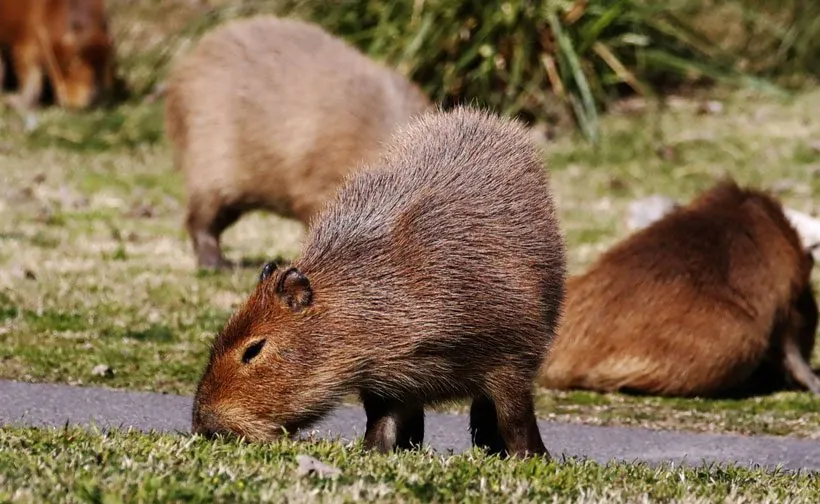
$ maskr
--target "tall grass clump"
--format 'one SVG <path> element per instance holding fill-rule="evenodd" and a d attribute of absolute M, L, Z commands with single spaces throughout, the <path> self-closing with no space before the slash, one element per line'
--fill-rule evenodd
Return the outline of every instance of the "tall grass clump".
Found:
<path fill-rule="evenodd" d="M 598 115 L 612 99 L 631 93 L 651 95 L 685 83 L 719 81 L 767 87 L 768 79 L 787 76 L 786 83 L 799 81 L 795 76 L 820 75 L 820 0 L 671 0 L 665 3 L 646 0 L 359 0 L 217 0 L 215 5 L 176 29 L 172 39 L 147 49 L 144 37 L 134 38 L 131 65 L 144 90 L 160 81 L 170 56 L 191 40 L 228 19 L 262 13 L 294 16 L 311 20 L 356 45 L 371 56 L 395 66 L 422 86 L 431 97 L 444 104 L 471 103 L 486 106 L 506 115 L 516 115 L 528 121 L 549 121 L 557 106 L 570 108 L 582 133 L 594 141 L 598 135 Z M 191 7 L 161 18 L 159 24 L 175 24 Z M 142 33 L 138 28 L 124 27 L 125 32 Z M 159 7 L 143 6 L 140 15 Z M 124 10 L 138 9 L 129 5 Z"/>
<path fill-rule="evenodd" d="M 370 0 L 293 0 L 289 7 L 349 40 L 373 56 L 396 65 L 425 88 L 432 97 L 445 103 L 476 102 L 508 115 L 517 115 L 528 120 L 543 120 L 545 112 L 557 98 L 570 107 L 581 130 L 591 140 L 597 137 L 599 112 L 612 97 L 628 93 L 652 93 L 659 87 L 700 79 L 737 79 L 732 56 L 727 52 L 715 52 L 696 29 L 678 17 L 666 3 L 631 0 L 547 0 L 521 1 L 473 0 L 396 0 L 392 2 L 378 2 Z"/>
<path fill-rule="evenodd" d="M 736 69 L 755 75 L 776 79 L 778 83 L 792 87 L 820 77 L 820 2 L 812 0 L 679 0 L 672 3 L 672 12 L 676 17 L 697 28 L 709 45 L 705 49 L 710 57 L 716 52 L 733 55 Z"/>

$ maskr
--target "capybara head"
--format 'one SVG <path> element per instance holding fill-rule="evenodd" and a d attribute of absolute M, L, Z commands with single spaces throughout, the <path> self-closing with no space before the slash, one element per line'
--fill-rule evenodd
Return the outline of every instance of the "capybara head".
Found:
<path fill-rule="evenodd" d="M 214 343 L 209 362 L 196 395 L 193 413 L 193 431 L 204 434 L 238 434 L 250 440 L 267 440 L 282 434 L 284 429 L 290 432 L 310 423 L 323 413 L 325 409 L 311 409 L 309 405 L 327 403 L 334 398 L 317 395 L 316 378 L 311 372 L 320 356 L 313 333 L 322 326 L 311 311 L 313 299 L 310 281 L 296 268 L 278 268 L 271 262 L 262 269 L 257 287 L 245 304 L 229 321 Z"/>
<path fill-rule="evenodd" d="M 65 94 L 63 106 L 70 108 L 85 108 L 91 105 L 105 103 L 114 97 L 115 89 L 120 83 L 116 80 L 113 41 L 109 33 L 104 2 L 100 0 L 70 0 L 67 13 L 67 27 L 57 39 L 53 41 L 55 59 L 63 80 Z"/>

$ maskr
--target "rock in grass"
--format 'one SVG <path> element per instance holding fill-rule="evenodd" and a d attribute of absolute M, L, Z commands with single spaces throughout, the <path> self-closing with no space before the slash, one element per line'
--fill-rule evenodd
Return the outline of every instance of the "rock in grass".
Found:
<path fill-rule="evenodd" d="M 113 369 L 109 366 L 105 364 L 97 364 L 92 370 L 92 375 L 96 376 L 105 377 L 113 376 Z"/>
<path fill-rule="evenodd" d="M 309 476 L 316 476 L 322 478 L 328 478 L 340 475 L 341 471 L 339 468 L 326 464 L 311 456 L 300 454 L 302 455 L 297 455 L 298 468 L 297 473 L 300 477 Z"/>
<path fill-rule="evenodd" d="M 634 231 L 645 227 L 658 220 L 679 205 L 675 200 L 669 197 L 657 194 L 642 198 L 629 203 L 627 221 L 626 223 L 629 230 Z"/>

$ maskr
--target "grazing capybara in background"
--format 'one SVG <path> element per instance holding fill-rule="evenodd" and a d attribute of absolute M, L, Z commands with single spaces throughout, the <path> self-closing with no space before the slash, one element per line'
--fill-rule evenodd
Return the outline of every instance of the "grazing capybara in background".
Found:
<path fill-rule="evenodd" d="M 265 266 L 254 292 L 217 337 L 194 400 L 193 431 L 201 434 L 233 433 L 251 440 L 271 440 L 282 428 L 291 431 L 312 425 L 349 393 L 361 396 L 367 416 L 365 447 L 384 451 L 421 444 L 424 430 L 423 405 L 460 398 L 472 398 L 470 425 L 474 443 L 498 454 L 548 454 L 542 442 L 534 413 L 532 383 L 553 333 L 563 296 L 565 273 L 564 248 L 541 160 L 522 125 L 476 110 L 459 108 L 447 113 L 431 113 L 399 131 L 379 162 L 353 174 L 311 224 L 301 256 L 288 267 Z"/>
<path fill-rule="evenodd" d="M 13 99 L 21 107 L 30 108 L 38 104 L 42 96 L 44 76 L 47 76 L 53 90 L 56 104 L 66 108 L 86 108 L 109 97 L 115 90 L 115 64 L 112 38 L 109 34 L 105 4 L 104 0 L 0 0 L 0 44 L 9 52 L 11 68 L 17 80 L 17 92 Z M 0 61 L 0 82 L 3 82 L 4 66 Z"/>
<path fill-rule="evenodd" d="M 318 27 L 298 20 L 260 16 L 230 22 L 203 36 L 195 48 L 176 63 L 169 78 L 166 99 L 166 131 L 175 152 L 175 166 L 185 174 L 188 196 L 187 226 L 200 267 L 229 267 L 220 247 L 220 234 L 245 212 L 262 208 L 306 223 L 341 184 L 345 175 L 360 164 L 373 159 L 395 128 L 432 106 L 418 87 L 393 70 L 371 60 L 346 43 Z"/>
<path fill-rule="evenodd" d="M 741 396 L 768 392 L 793 382 L 819 394 L 820 382 L 807 363 L 814 345 L 818 311 L 810 280 L 813 259 L 786 218 L 778 201 L 762 191 L 740 187 L 728 180 L 697 197 L 690 205 L 678 208 L 605 253 L 586 273 L 568 280 L 565 309 L 558 335 L 542 368 L 540 382 L 548 388 L 630 392 L 670 396 Z"/>

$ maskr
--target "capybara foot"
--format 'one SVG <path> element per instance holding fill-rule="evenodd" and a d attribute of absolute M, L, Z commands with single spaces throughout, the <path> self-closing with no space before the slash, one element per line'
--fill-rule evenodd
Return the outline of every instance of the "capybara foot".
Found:
<path fill-rule="evenodd" d="M 364 440 L 365 449 L 386 453 L 398 449 L 411 449 L 419 446 L 423 443 L 424 429 L 424 414 L 422 406 L 413 404 L 400 404 L 370 395 L 364 395 L 363 401 L 367 417 L 367 425 Z"/>
<path fill-rule="evenodd" d="M 540 456 L 547 459 L 551 457 L 542 440 L 536 420 L 531 392 L 527 390 L 495 397 L 499 433 L 505 442 L 507 455 L 524 458 L 530 456 Z"/>

